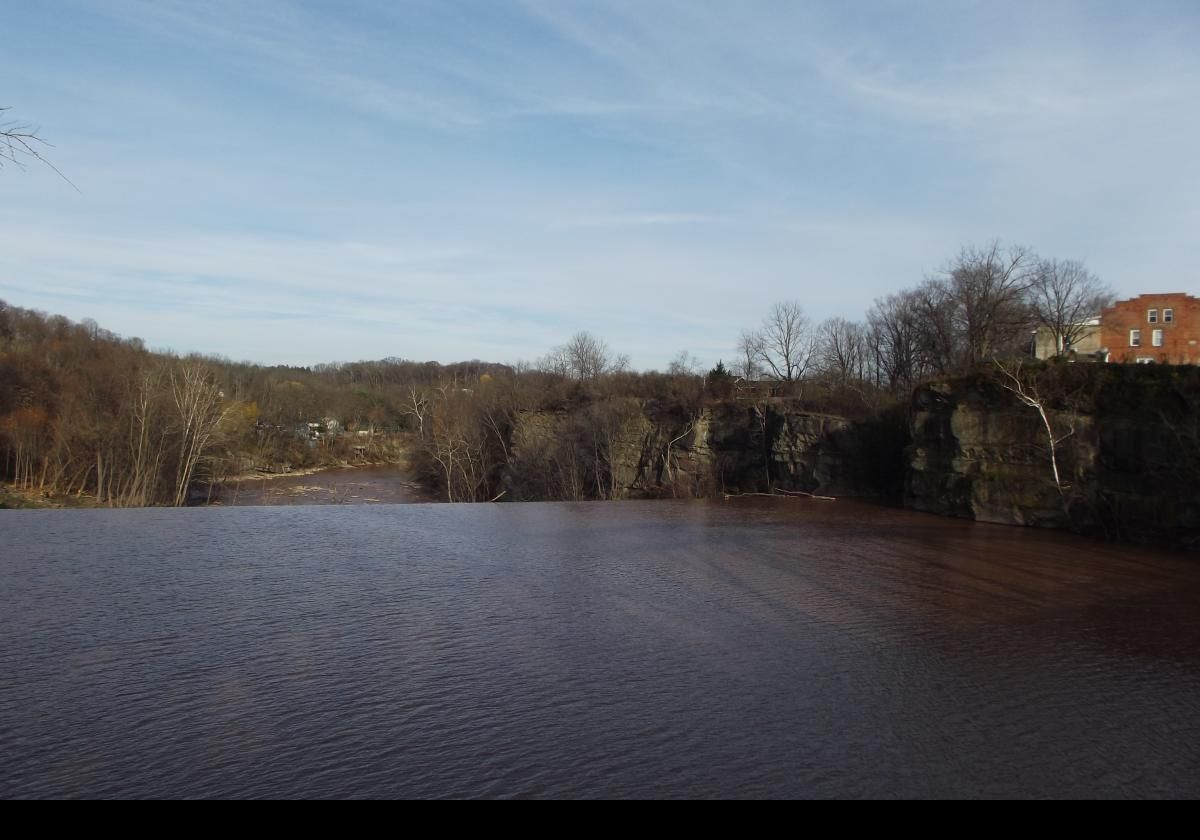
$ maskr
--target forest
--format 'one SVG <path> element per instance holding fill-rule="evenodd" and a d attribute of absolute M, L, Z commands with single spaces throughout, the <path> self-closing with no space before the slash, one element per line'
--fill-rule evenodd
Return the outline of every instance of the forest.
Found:
<path fill-rule="evenodd" d="M 205 502 L 214 486 L 242 475 L 342 463 L 405 461 L 425 484 L 447 501 L 486 501 L 502 495 L 501 476 L 513 463 L 514 431 L 522 415 L 545 411 L 566 418 L 536 452 L 525 451 L 519 475 L 526 498 L 575 499 L 615 497 L 614 444 L 628 418 L 649 406 L 687 418 L 707 404 L 784 398 L 799 401 L 809 409 L 849 417 L 872 417 L 905 403 L 920 383 L 1029 355 L 1033 329 L 1049 329 L 1069 348 L 1072 330 L 1112 300 L 1112 292 L 1078 262 L 1040 258 L 1026 248 L 993 245 L 965 249 L 934 276 L 876 301 L 861 321 L 834 318 L 813 324 L 798 300 L 773 305 L 759 326 L 741 330 L 736 357 L 708 367 L 683 350 L 665 371 L 636 371 L 602 339 L 582 331 L 533 362 L 508 364 L 474 361 L 446 364 L 392 358 L 301 367 L 269 367 L 212 356 L 181 356 L 149 349 L 138 339 L 117 336 L 90 320 L 78 322 L 0 302 L 0 479 L 19 492 L 43 497 L 88 499 L 105 506 L 186 505 Z"/>

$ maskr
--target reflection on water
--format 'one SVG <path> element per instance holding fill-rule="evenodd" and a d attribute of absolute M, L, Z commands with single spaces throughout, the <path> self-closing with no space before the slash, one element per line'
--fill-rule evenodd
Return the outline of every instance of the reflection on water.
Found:
<path fill-rule="evenodd" d="M 743 499 L 720 503 L 632 503 L 16 512 L 0 513 L 5 591 L 0 618 L 0 796 L 1193 796 L 1200 787 L 1200 568 L 1192 556 L 1110 546 L 1064 535 L 954 521 L 845 501 Z"/>

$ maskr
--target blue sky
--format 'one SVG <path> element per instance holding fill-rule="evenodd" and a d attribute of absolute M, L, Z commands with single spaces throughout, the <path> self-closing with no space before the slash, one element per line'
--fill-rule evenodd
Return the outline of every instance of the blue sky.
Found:
<path fill-rule="evenodd" d="M 156 347 L 292 365 L 389 356 L 443 360 L 532 360 L 580 329 L 590 330 L 642 367 L 662 367 L 684 348 L 711 365 L 778 300 L 799 299 L 813 319 L 861 316 L 874 299 L 934 273 L 963 246 L 998 239 L 1081 260 L 1121 293 L 1197 289 L 1200 245 L 1200 9 L 1195 3 L 917 2 L 839 3 L 573 0 L 381 2 L 52 0 L 9 5 L 0 21 L 0 102 L 55 144 L 49 154 L 81 192 L 42 167 L 0 169 L 0 299 L 102 324 Z"/>

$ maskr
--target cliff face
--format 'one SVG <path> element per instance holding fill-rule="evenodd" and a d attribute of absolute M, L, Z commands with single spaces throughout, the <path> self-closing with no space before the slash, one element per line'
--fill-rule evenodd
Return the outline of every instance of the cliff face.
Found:
<path fill-rule="evenodd" d="M 722 492 L 752 492 L 772 486 L 788 490 L 845 495 L 863 495 L 878 492 L 856 480 L 857 475 L 851 468 L 856 462 L 857 442 L 854 423 L 841 417 L 807 412 L 796 402 L 780 401 L 773 403 L 746 404 L 731 402 L 703 409 L 689 426 L 678 432 L 679 422 L 669 425 L 667 433 L 654 436 L 654 444 L 643 460 L 653 468 L 642 476 L 642 489 L 650 489 L 647 480 L 659 484 L 684 476 L 692 488 L 702 492 L 706 487 Z M 670 444 L 670 464 L 668 469 L 666 444 Z"/>
<path fill-rule="evenodd" d="M 916 509 L 989 522 L 1056 527 L 1069 527 L 1071 519 L 1056 482 L 1050 458 L 1048 433 L 1037 411 L 1020 403 L 1012 393 L 979 381 L 934 383 L 918 389 L 913 398 L 911 419 L 912 441 L 905 497 L 907 505 Z M 1070 434 L 1055 448 L 1061 480 L 1068 486 L 1091 480 L 1094 463 L 1094 425 L 1090 416 L 1061 417 L 1054 411 L 1048 412 L 1057 438 Z"/>
<path fill-rule="evenodd" d="M 755 492 L 771 487 L 836 495 L 886 495 L 898 474 L 905 432 L 896 418 L 864 424 L 839 417 L 807 412 L 795 401 L 724 402 L 705 407 L 693 415 L 669 404 L 628 400 L 594 404 L 571 411 L 526 413 L 513 431 L 514 458 L 505 480 L 514 498 L 620 498 L 666 496 L 711 496 L 726 492 Z M 556 477 L 550 487 L 541 478 L 548 475 Z"/>
<path fill-rule="evenodd" d="M 1069 529 L 1109 537 L 1200 548 L 1200 367 L 1081 365 L 1046 365 L 1022 372 L 1024 380 L 1038 395 L 1047 419 L 1003 387 L 1004 377 L 988 373 L 921 386 L 909 405 L 873 420 L 857 420 L 806 411 L 801 402 L 782 399 L 720 402 L 691 413 L 676 404 L 656 401 L 600 400 L 555 412 L 528 412 L 519 418 L 512 432 L 512 457 L 504 477 L 508 500 L 706 497 L 778 488 L 838 496 L 865 495 L 902 498 L 906 505 L 919 510 L 988 522 Z M 1056 441 L 1052 460 L 1049 434 Z"/>
<path fill-rule="evenodd" d="M 1036 408 L 1023 404 L 994 377 L 980 376 L 929 384 L 914 393 L 910 417 L 912 440 L 905 491 L 906 504 L 916 509 L 990 522 L 1066 528 L 1106 536 L 1178 544 L 1193 542 L 1200 519 L 1200 370 L 1187 368 L 1081 365 L 1043 368 L 1029 380 L 1038 392 L 1057 442 L 1055 453 L 1061 483 L 1055 482 L 1047 430 Z"/>

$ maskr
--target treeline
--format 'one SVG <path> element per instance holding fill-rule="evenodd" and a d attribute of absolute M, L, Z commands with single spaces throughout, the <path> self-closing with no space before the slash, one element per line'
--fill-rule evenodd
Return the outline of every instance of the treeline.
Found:
<path fill-rule="evenodd" d="M 620 459 L 636 442 L 629 437 L 649 424 L 666 438 L 656 442 L 658 462 L 654 468 L 672 494 L 703 492 L 694 485 L 678 486 L 672 464 L 672 442 L 687 437 L 705 404 L 733 401 L 756 418 L 766 439 L 772 400 L 798 400 L 802 409 L 894 424 L 896 410 L 922 381 L 994 367 L 996 361 L 1030 355 L 1035 329 L 1046 328 L 1063 355 L 1113 297 L 1112 291 L 1077 261 L 1041 258 L 1027 248 L 993 245 L 965 249 L 939 273 L 914 286 L 877 300 L 861 322 L 837 318 L 812 325 L 799 301 L 775 304 L 759 328 L 741 332 L 736 359 L 706 370 L 685 350 L 662 372 L 630 372 L 626 358 L 589 333 L 580 333 L 533 364 L 512 369 L 470 387 L 441 385 L 412 391 L 413 409 L 419 409 L 419 458 L 426 480 L 452 501 L 486 500 L 515 488 L 523 499 L 603 499 L 621 496 Z"/>
<path fill-rule="evenodd" d="M 183 504 L 201 462 L 210 454 L 217 432 L 225 433 L 240 418 L 236 406 L 220 400 L 215 382 L 198 362 L 157 356 L 146 351 L 138 340 L 123 340 L 89 322 L 79 324 L 10 307 L 0 301 L 0 448 L 4 477 L 21 489 L 56 494 L 93 494 L 100 502 L 114 505 Z"/>
<path fill-rule="evenodd" d="M 93 496 L 107 506 L 186 504 L 205 489 L 252 470 L 302 467 L 353 458 L 386 459 L 404 452 L 422 480 L 451 502 L 495 499 L 518 481 L 521 498 L 564 499 L 619 497 L 618 454 L 638 416 L 654 415 L 671 435 L 686 435 L 705 404 L 734 401 L 765 419 L 768 399 L 799 399 L 807 410 L 862 417 L 886 412 L 926 378 L 958 374 L 992 358 L 1025 354 L 1038 324 L 1054 329 L 1062 349 L 1070 347 L 1072 327 L 1098 312 L 1112 294 L 1078 263 L 1040 259 L 1026 249 L 993 247 L 965 250 L 938 275 L 877 301 L 861 322 L 835 318 L 813 326 L 799 303 L 778 303 L 758 329 L 742 332 L 738 358 L 707 369 L 684 350 L 663 373 L 630 371 L 628 359 L 588 333 L 579 333 L 532 364 L 502 365 L 476 361 L 447 365 L 398 359 L 292 367 L 268 367 L 208 357 L 178 357 L 148 351 L 139 340 L 119 338 L 89 321 L 78 323 L 0 303 L 0 478 L 26 491 Z M 662 471 L 672 476 L 672 439 L 667 439 Z M 535 417 L 543 433 L 523 436 Z"/>
<path fill-rule="evenodd" d="M 814 376 L 851 386 L 865 384 L 898 396 L 908 395 L 921 381 L 966 373 L 993 360 L 1031 355 L 1034 331 L 1047 330 L 1059 355 L 1067 354 L 1089 324 L 1115 298 L 1112 290 L 1077 261 L 1042 258 L 1027 248 L 992 246 L 965 249 L 940 272 L 915 286 L 878 299 L 860 322 L 837 317 L 811 326 L 798 302 L 776 304 L 758 330 L 743 331 L 739 343 L 738 374 L 749 380 L 767 376 L 780 381 L 800 383 Z"/>
<path fill-rule="evenodd" d="M 246 472 L 301 468 L 354 459 L 409 459 L 421 477 L 449 501 L 477 500 L 494 497 L 502 469 L 511 462 L 513 429 L 521 412 L 549 410 L 622 396 L 639 402 L 654 398 L 696 403 L 703 388 L 702 378 L 691 372 L 675 375 L 629 372 L 624 360 L 611 358 L 604 344 L 582 333 L 564 370 L 556 363 L 511 366 L 477 361 L 449 364 L 390 359 L 300 367 L 253 365 L 215 357 L 179 356 L 149 351 L 139 339 L 124 339 L 87 320 L 77 324 L 63 317 L 22 309 L 0 301 L 0 480 L 23 491 L 51 496 L 89 496 L 107 506 L 186 505 L 206 497 L 209 489 Z M 567 484 L 594 483 L 590 476 Z"/>
<path fill-rule="evenodd" d="M 87 495 L 109 506 L 185 505 L 219 482 L 246 472 L 311 466 L 357 457 L 377 457 L 381 441 L 413 425 L 404 401 L 437 383 L 472 380 L 501 366 L 473 363 L 448 366 L 389 360 L 317 368 L 269 367 L 196 356 L 182 358 L 147 350 L 139 339 L 123 339 L 89 321 L 74 323 L 65 318 L 17 308 L 0 301 L 0 479 L 23 491 L 54 496 Z M 348 430 L 367 434 L 351 439 L 339 433 Z"/>

